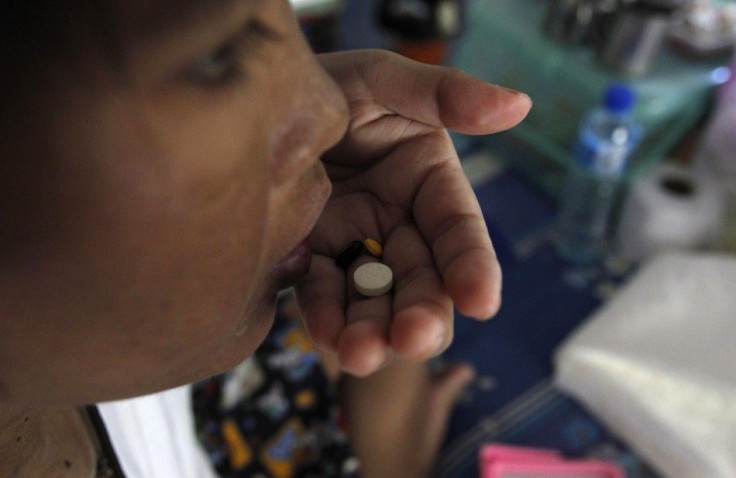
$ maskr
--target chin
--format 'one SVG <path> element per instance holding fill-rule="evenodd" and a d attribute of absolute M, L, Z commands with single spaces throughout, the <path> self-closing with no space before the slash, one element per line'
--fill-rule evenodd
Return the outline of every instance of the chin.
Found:
<path fill-rule="evenodd" d="M 236 325 L 231 331 L 229 338 L 219 351 L 225 363 L 219 365 L 218 373 L 238 365 L 255 351 L 266 338 L 274 323 L 277 306 L 277 301 L 281 288 L 279 282 L 268 273 L 260 282 L 261 286 L 259 290 L 251 295 L 246 308 Z"/>
<path fill-rule="evenodd" d="M 224 341 L 219 344 L 212 355 L 204 359 L 205 363 L 209 358 L 209 364 L 205 373 L 198 372 L 196 380 L 225 372 L 237 366 L 253 354 L 266 338 L 273 325 L 275 317 L 275 298 L 267 304 L 261 304 L 257 309 L 250 312 L 241 322 L 239 328 Z"/>
<path fill-rule="evenodd" d="M 276 287 L 271 286 L 255 300 L 257 302 L 250 304 L 255 307 L 250 307 L 243 316 L 240 323 L 235 332 L 235 337 L 239 338 L 252 338 L 255 336 L 260 337 L 258 341 L 258 345 L 264 340 L 268 332 L 272 326 L 275 318 L 278 290 Z"/>

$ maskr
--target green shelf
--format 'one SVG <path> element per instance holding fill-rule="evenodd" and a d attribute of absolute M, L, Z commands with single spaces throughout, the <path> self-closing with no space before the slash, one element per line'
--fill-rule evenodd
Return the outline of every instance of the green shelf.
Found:
<path fill-rule="evenodd" d="M 644 128 L 644 137 L 633 157 L 627 177 L 629 181 L 662 159 L 707 112 L 718 80 L 718 70 L 724 68 L 729 59 L 704 61 L 687 60 L 665 47 L 648 74 L 636 77 L 623 75 L 598 63 L 591 48 L 564 44 L 550 39 L 542 29 L 543 17 L 548 2 L 539 0 L 471 0 L 468 5 L 466 33 L 456 44 L 451 62 L 453 66 L 492 82 L 523 91 L 530 95 L 535 105 L 524 122 L 507 132 L 480 138 L 453 136 L 458 143 L 480 141 L 498 152 L 512 166 L 526 173 L 545 190 L 556 197 L 559 193 L 564 173 L 575 164 L 569 153 L 583 115 L 598 105 L 607 86 L 613 82 L 627 82 L 637 91 L 638 100 L 635 115 Z"/>

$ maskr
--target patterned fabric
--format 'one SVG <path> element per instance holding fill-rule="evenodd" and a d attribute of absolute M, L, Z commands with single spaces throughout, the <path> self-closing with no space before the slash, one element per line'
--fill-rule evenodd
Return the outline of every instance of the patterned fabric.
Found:
<path fill-rule="evenodd" d="M 347 478 L 360 476 L 358 460 L 353 454 L 344 429 L 340 425 L 340 413 L 335 388 L 325 376 L 315 349 L 304 333 L 287 318 L 277 317 L 275 324 L 266 340 L 253 356 L 231 371 L 198 384 L 194 388 L 194 405 L 198 434 L 218 472 L 225 477 L 272 477 L 277 478 L 306 477 L 334 477 Z"/>

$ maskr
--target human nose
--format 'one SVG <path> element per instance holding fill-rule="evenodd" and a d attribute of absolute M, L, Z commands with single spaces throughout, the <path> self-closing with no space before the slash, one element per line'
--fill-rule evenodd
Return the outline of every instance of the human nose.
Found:
<path fill-rule="evenodd" d="M 311 52 L 307 64 L 299 73 L 300 80 L 295 90 L 287 120 L 277 128 L 272 138 L 272 156 L 274 163 L 274 177 L 277 184 L 283 181 L 300 170 L 305 169 L 318 160 L 322 154 L 333 146 L 344 136 L 348 123 L 348 107 L 342 92 L 317 61 Z"/>

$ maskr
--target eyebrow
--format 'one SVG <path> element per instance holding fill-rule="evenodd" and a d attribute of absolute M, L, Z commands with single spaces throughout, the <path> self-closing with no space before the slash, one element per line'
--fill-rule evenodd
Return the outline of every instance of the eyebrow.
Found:
<path fill-rule="evenodd" d="M 172 29 L 191 22 L 200 21 L 203 15 L 215 17 L 225 17 L 237 7 L 247 3 L 254 9 L 265 0 L 158 0 L 149 4 L 136 23 L 139 34 L 150 35 Z"/>

